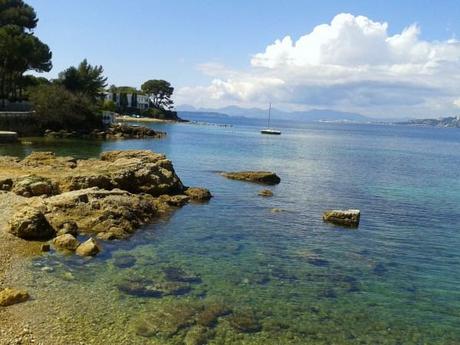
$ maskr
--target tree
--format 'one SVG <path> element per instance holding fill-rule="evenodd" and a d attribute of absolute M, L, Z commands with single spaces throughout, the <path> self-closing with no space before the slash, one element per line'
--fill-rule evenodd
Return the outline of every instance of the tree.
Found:
<path fill-rule="evenodd" d="M 103 110 L 109 111 L 113 112 L 116 111 L 116 105 L 114 101 L 110 100 L 104 100 L 104 101 L 101 108 Z"/>
<path fill-rule="evenodd" d="M 150 96 L 150 100 L 153 106 L 154 107 L 161 110 L 168 110 L 172 109 L 173 105 L 173 101 L 171 99 L 172 93 L 173 95 L 174 89 L 170 83 L 164 80 L 149 80 L 143 83 L 141 87 L 142 91 Z"/>
<path fill-rule="evenodd" d="M 30 100 L 34 103 L 35 119 L 42 130 L 46 129 L 59 130 L 64 129 L 69 130 L 86 131 L 100 127 L 101 123 L 96 110 L 94 103 L 84 95 L 72 93 L 61 85 L 56 84 L 45 84 L 34 87 L 30 91 Z"/>
<path fill-rule="evenodd" d="M 89 98 L 90 100 L 95 101 L 100 98 L 100 96 L 107 84 L 106 85 L 107 78 L 103 76 L 103 66 L 91 66 L 85 58 L 79 65 L 78 67 L 70 67 L 59 74 L 58 82 L 64 86 L 69 91 L 83 95 Z"/>
<path fill-rule="evenodd" d="M 33 30 L 36 26 L 38 21 L 35 11 L 21 0 L 0 0 L 0 98 L 2 101 L 2 107 L 5 107 L 5 100 L 8 99 L 13 101 L 21 98 L 23 89 L 21 82 L 23 74 L 29 70 L 34 70 L 38 72 L 46 72 L 50 70 L 52 66 L 51 61 L 52 54 L 48 46 L 42 42 L 33 34 Z"/>

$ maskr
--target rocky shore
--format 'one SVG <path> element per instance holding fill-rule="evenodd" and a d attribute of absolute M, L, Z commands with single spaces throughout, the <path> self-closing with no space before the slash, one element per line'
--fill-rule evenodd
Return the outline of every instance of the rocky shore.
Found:
<path fill-rule="evenodd" d="M 96 129 L 88 133 L 80 133 L 76 131 L 72 131 L 62 130 L 58 131 L 46 130 L 44 134 L 45 137 L 58 138 L 81 138 L 104 139 L 108 140 L 119 139 L 132 139 L 155 138 L 163 138 L 167 134 L 164 132 L 156 131 L 148 127 L 123 124 L 114 124 L 105 129 Z"/>
<path fill-rule="evenodd" d="M 8 305 L 25 301 L 28 293 L 19 287 L 9 286 L 11 282 L 5 280 L 5 274 L 21 264 L 25 258 L 38 254 L 42 250 L 53 250 L 85 256 L 97 255 L 103 248 L 103 241 L 128 238 L 141 226 L 152 222 L 156 219 L 193 200 L 199 202 L 209 200 L 212 195 L 208 190 L 196 187 L 190 188 L 184 186 L 174 170 L 172 163 L 163 155 L 147 151 L 136 151 L 112 151 L 101 154 L 100 159 L 77 160 L 72 157 L 59 157 L 49 152 L 36 152 L 23 159 L 5 156 L 0 158 L 0 288 L 2 304 Z M 0 316 L 5 325 L 12 316 L 8 313 L 9 307 L 0 307 Z M 11 336 L 13 343 L 16 334 L 13 330 Z"/>
<path fill-rule="evenodd" d="M 130 236 L 136 229 L 173 208 L 182 206 L 191 200 L 209 200 L 212 194 L 206 189 L 185 187 L 175 172 L 172 163 L 163 155 L 147 151 L 113 151 L 102 153 L 100 159 L 77 160 L 72 157 L 58 157 L 50 152 L 36 152 L 21 160 L 14 157 L 0 157 L 0 190 L 4 190 L 0 197 L 5 197 L 12 193 L 26 198 L 10 217 L 8 231 L 15 236 L 28 240 L 48 240 L 60 235 L 68 234 L 75 236 L 82 234 L 91 235 L 103 240 L 124 239 Z"/>

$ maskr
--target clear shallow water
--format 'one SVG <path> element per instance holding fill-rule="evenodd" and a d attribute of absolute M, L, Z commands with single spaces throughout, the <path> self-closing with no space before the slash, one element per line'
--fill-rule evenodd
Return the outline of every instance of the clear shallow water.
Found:
<path fill-rule="evenodd" d="M 29 145 L 0 146 L 0 153 L 23 155 L 35 149 L 55 151 L 59 154 L 89 157 L 110 149 L 149 149 L 166 154 L 174 163 L 176 171 L 186 185 L 208 187 L 215 196 L 209 204 L 185 206 L 170 217 L 140 231 L 128 242 L 104 243 L 104 254 L 89 262 L 53 254 L 37 258 L 31 265 L 28 286 L 39 297 L 45 299 L 53 295 L 53 305 L 64 320 L 72 317 L 72 326 L 66 331 L 78 340 L 83 331 L 96 341 L 108 338 L 103 329 L 109 329 L 115 343 L 126 337 L 133 344 L 329 344 L 460 344 L 460 255 L 458 249 L 460 245 L 460 184 L 457 173 L 460 160 L 460 134 L 459 130 L 360 125 L 315 124 L 283 127 L 281 137 L 261 136 L 255 126 L 216 127 L 185 125 L 154 125 L 168 132 L 167 139 L 102 142 L 31 140 Z M 164 280 L 168 268 L 201 279 L 190 284 L 191 290 L 178 296 L 156 297 L 135 296 L 120 288 L 133 280 L 146 284 Z M 275 196 L 269 199 L 257 196 L 261 186 L 225 179 L 215 172 L 225 170 L 275 170 L 283 181 L 272 189 Z M 191 336 L 199 329 L 193 316 L 186 322 L 177 317 L 217 302 L 226 304 L 234 313 L 218 318 L 200 342 Z M 362 218 L 359 230 L 348 230 L 324 224 L 321 219 L 322 211 L 329 208 L 360 208 Z M 178 327 L 175 332 L 152 334 L 158 319 L 165 319 L 164 310 L 175 317 L 166 320 Z M 130 267 L 120 268 L 116 265 L 120 257 L 129 258 Z M 97 321 L 98 327 L 88 321 L 89 314 Z M 53 268 L 53 272 L 43 272 L 44 266 Z M 282 212 L 271 212 L 278 207 Z"/>

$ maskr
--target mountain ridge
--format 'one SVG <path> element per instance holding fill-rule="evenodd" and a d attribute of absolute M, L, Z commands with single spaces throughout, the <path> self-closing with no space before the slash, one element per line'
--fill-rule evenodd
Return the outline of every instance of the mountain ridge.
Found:
<path fill-rule="evenodd" d="M 291 120 L 311 122 L 318 121 L 344 121 L 367 122 L 372 120 L 371 118 L 357 113 L 345 112 L 327 109 L 314 109 L 306 111 L 294 111 L 292 112 L 280 110 L 276 108 L 271 108 L 271 114 L 273 119 L 282 120 Z M 198 108 L 188 105 L 177 106 L 177 111 L 180 113 L 202 113 L 208 116 L 213 115 L 226 115 L 230 117 L 238 117 L 264 119 L 268 116 L 268 110 L 257 108 L 244 108 L 236 106 L 230 106 L 219 108 Z"/>

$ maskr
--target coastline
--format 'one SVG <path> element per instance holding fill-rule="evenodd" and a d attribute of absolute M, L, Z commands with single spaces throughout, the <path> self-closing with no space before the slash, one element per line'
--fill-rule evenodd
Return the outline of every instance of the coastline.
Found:
<path fill-rule="evenodd" d="M 115 121 L 118 122 L 130 122 L 151 123 L 165 123 L 172 124 L 170 123 L 188 122 L 186 121 L 180 121 L 163 119 L 159 119 L 144 117 L 135 118 L 130 116 L 125 115 L 115 116 Z"/>

